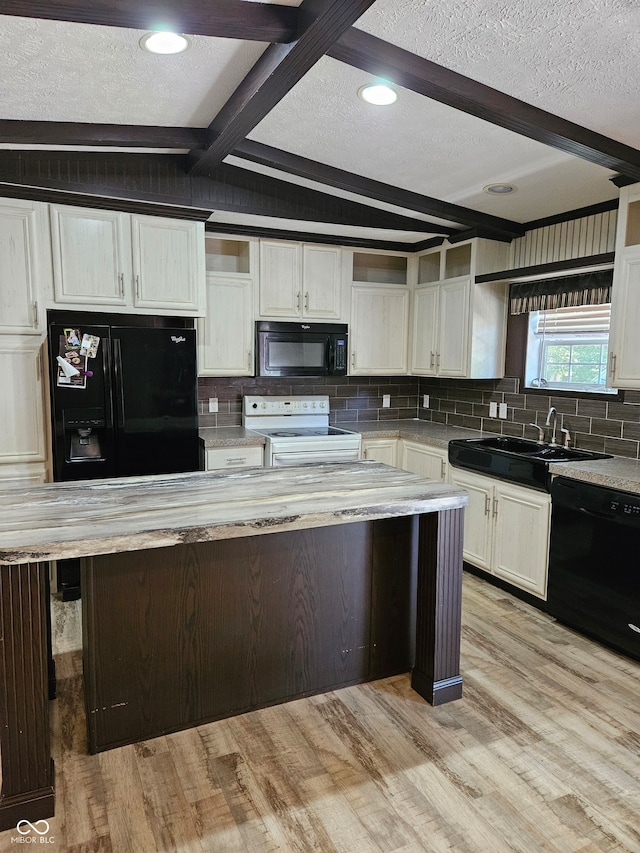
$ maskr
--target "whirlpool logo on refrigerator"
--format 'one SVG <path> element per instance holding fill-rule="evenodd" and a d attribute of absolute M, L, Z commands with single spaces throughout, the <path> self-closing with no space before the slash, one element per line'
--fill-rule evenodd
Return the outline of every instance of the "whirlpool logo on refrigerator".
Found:
<path fill-rule="evenodd" d="M 186 338 L 183 336 L 173 336 L 172 334 L 171 339 L 172 342 L 177 344 L 182 343 L 186 341 Z"/>

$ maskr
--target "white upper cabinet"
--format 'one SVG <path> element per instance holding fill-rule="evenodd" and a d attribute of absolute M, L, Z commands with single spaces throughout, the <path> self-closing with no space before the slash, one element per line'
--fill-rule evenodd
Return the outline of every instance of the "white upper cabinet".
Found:
<path fill-rule="evenodd" d="M 638 343 L 638 329 L 640 325 L 640 183 L 621 189 L 617 231 L 612 293 L 607 386 L 634 389 L 640 388 L 640 347 Z"/>
<path fill-rule="evenodd" d="M 206 316 L 197 320 L 198 352 L 198 374 L 205 376 L 243 376 L 254 375 L 253 283 L 250 278 L 230 277 L 208 273 L 206 284 Z"/>
<path fill-rule="evenodd" d="M 197 313 L 201 310 L 204 292 L 205 274 L 204 247 L 204 223 L 133 214 L 131 218 L 133 273 L 135 283 L 134 306 L 152 309 L 164 309 L 168 311 L 186 311 Z"/>
<path fill-rule="evenodd" d="M 206 286 L 206 314 L 197 321 L 198 349 L 198 374 L 205 376 L 245 376 L 254 374 L 254 295 L 258 274 L 258 242 L 253 239 L 234 239 L 207 234 L 205 238 Z"/>
<path fill-rule="evenodd" d="M 201 314 L 204 306 L 204 225 L 196 222 L 59 205 L 50 205 L 55 302 L 90 308 L 100 307 L 105 311 L 132 307 L 141 313 Z"/>
<path fill-rule="evenodd" d="M 408 366 L 408 332 L 410 293 L 407 288 L 377 286 L 353 285 L 352 290 L 350 335 L 349 341 L 351 358 L 350 375 L 406 375 Z"/>
<path fill-rule="evenodd" d="M 37 333 L 43 328 L 45 320 L 44 307 L 40 304 L 43 293 L 50 286 L 51 274 L 49 232 L 46 204 L 22 200 L 0 199 L 0 333 Z"/>
<path fill-rule="evenodd" d="M 418 260 L 418 282 L 414 295 L 411 355 L 411 374 L 465 378 L 501 378 L 504 374 L 508 293 L 508 286 L 501 282 L 477 284 L 474 276 L 487 272 L 503 270 L 507 265 L 508 245 L 480 238 L 465 243 L 443 246 L 425 253 Z"/>
<path fill-rule="evenodd" d="M 132 275 L 130 233 L 130 219 L 128 215 L 112 211 L 87 209 L 61 205 L 50 205 L 54 279 L 54 297 L 56 302 L 75 304 L 89 301 L 96 305 L 126 306 L 131 287 Z"/>
<path fill-rule="evenodd" d="M 41 355 L 41 341 L 39 337 L 28 335 L 0 335 L 0 395 L 3 401 L 2 415 L 3 421 L 0 433 L 0 471 L 5 471 L 4 466 L 13 463 L 40 463 L 36 471 L 44 470 L 46 456 L 45 438 L 46 432 Z"/>
<path fill-rule="evenodd" d="M 302 262 L 303 280 L 302 303 L 302 316 L 307 319 L 314 320 L 332 319 L 338 321 L 341 317 L 341 298 L 342 288 L 341 265 L 342 255 L 340 249 L 336 247 L 304 244 L 302 248 L 303 253 Z"/>
<path fill-rule="evenodd" d="M 341 320 L 342 305 L 341 249 L 337 247 L 278 241 L 260 240 L 260 264 L 258 302 L 258 315 L 263 318 L 286 320 L 307 319 L 311 321 Z"/>

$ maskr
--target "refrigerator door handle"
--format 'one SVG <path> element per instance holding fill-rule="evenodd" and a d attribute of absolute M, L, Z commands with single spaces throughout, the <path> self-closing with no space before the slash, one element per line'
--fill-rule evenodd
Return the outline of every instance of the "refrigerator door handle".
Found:
<path fill-rule="evenodd" d="M 114 390 L 115 414 L 116 424 L 118 428 L 124 428 L 125 408 L 124 390 L 122 378 L 122 361 L 120 340 L 114 337 L 113 342 L 113 351 L 114 359 L 113 370 Z"/>

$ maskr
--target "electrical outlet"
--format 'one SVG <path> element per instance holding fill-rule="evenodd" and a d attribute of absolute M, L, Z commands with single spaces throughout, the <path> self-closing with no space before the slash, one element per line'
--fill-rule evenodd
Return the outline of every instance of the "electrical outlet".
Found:
<path fill-rule="evenodd" d="M 498 414 L 498 406 L 497 402 L 494 401 L 489 403 L 489 417 L 492 418 L 497 418 Z"/>
<path fill-rule="evenodd" d="M 429 395 L 424 393 L 423 398 L 423 408 L 428 409 L 429 407 Z"/>
<path fill-rule="evenodd" d="M 217 413 L 218 411 L 218 398 L 209 398 L 208 409 L 209 413 Z"/>
<path fill-rule="evenodd" d="M 386 408 L 390 407 L 390 395 L 388 394 L 384 394 L 382 398 L 382 407 Z"/>
<path fill-rule="evenodd" d="M 499 416 L 502 420 L 503 419 L 507 418 L 507 404 L 505 403 L 500 403 L 499 406 Z"/>

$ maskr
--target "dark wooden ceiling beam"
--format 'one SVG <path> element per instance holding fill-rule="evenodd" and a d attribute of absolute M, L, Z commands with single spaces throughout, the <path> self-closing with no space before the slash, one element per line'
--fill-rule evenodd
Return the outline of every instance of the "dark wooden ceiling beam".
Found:
<path fill-rule="evenodd" d="M 333 58 L 377 76 L 383 77 L 401 86 L 474 116 L 600 166 L 617 171 L 636 180 L 640 180 L 640 151 L 554 115 L 434 63 L 362 31 L 352 27 L 326 52 Z"/>
<path fill-rule="evenodd" d="M 206 138 L 206 128 L 172 127 L 37 121 L 0 120 L 0 142 L 18 144 L 42 144 L 56 146 L 90 146 L 135 147 L 192 150 L 204 146 Z"/>
<path fill-rule="evenodd" d="M 488 236 L 503 239 L 512 239 L 524 233 L 524 227 L 518 223 L 423 195 L 358 175 L 269 146 L 248 139 L 241 142 L 232 153 L 238 157 L 346 191 L 452 222 L 463 226 L 478 228 Z"/>
<path fill-rule="evenodd" d="M 155 29 L 162 25 L 180 33 L 287 44 L 296 37 L 299 26 L 299 12 L 297 8 L 275 4 L 251 2 L 245 0 L 141 0 L 34 0 L 1 0 L 0 15 L 6 15 L 146 30 Z"/>
<path fill-rule="evenodd" d="M 271 110 L 325 53 L 330 46 L 373 4 L 374 0 L 304 0 L 298 10 L 300 17 L 300 27 L 298 39 L 289 45 L 271 43 L 220 111 L 208 129 L 209 146 L 204 153 L 193 152 L 191 172 L 195 175 L 208 175 Z"/>

